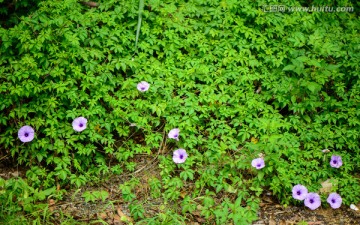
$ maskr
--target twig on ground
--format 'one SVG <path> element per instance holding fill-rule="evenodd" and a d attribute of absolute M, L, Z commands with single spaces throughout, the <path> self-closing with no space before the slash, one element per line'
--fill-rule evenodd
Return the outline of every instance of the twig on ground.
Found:
<path fill-rule="evenodd" d="M 134 174 L 138 173 L 148 166 L 150 165 L 157 159 L 161 152 L 163 145 L 165 142 L 165 129 L 163 133 L 163 138 L 158 150 L 158 152 L 154 159 L 149 163 L 139 169 L 129 175 L 136 175 Z"/>

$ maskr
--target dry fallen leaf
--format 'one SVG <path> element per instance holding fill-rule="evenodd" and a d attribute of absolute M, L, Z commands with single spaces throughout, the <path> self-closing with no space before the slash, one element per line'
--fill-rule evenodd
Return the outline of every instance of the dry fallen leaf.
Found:
<path fill-rule="evenodd" d="M 185 191 L 181 191 L 180 193 L 180 197 L 184 199 L 185 198 L 187 193 Z"/>
<path fill-rule="evenodd" d="M 202 224 L 207 221 L 205 219 L 201 217 L 201 209 L 204 208 L 200 205 L 198 205 L 197 208 L 198 209 L 191 212 L 193 213 L 191 213 L 194 217 L 198 223 Z"/>
<path fill-rule="evenodd" d="M 273 203 L 273 199 L 269 197 L 265 196 L 264 196 L 262 200 L 265 202 L 269 203 Z"/>
<path fill-rule="evenodd" d="M 255 144 L 259 143 L 258 142 L 258 139 L 254 138 L 256 137 L 251 137 L 251 142 Z"/>
<path fill-rule="evenodd" d="M 54 204 L 55 206 L 55 200 L 53 199 L 49 199 L 48 201 L 49 209 L 51 212 L 54 211 L 55 207 Z"/>
<path fill-rule="evenodd" d="M 18 177 L 19 176 L 19 172 L 17 171 L 16 171 L 12 173 L 9 173 L 14 177 Z"/>
<path fill-rule="evenodd" d="M 49 206 L 51 206 L 55 204 L 55 200 L 53 199 L 49 199 L 48 202 Z"/>
<path fill-rule="evenodd" d="M 270 225 L 277 225 L 276 221 L 271 218 L 270 217 L 269 224 Z"/>
<path fill-rule="evenodd" d="M 123 213 L 120 207 L 118 207 L 117 210 L 117 212 L 120 217 L 120 221 L 131 222 L 133 222 L 132 218 L 128 216 Z"/>
<path fill-rule="evenodd" d="M 98 213 L 98 217 L 102 219 L 102 220 L 106 220 L 104 219 L 108 218 L 107 214 L 103 212 L 102 213 Z"/>
<path fill-rule="evenodd" d="M 258 94 L 260 93 L 262 89 L 260 85 L 256 91 L 257 95 Z"/>
<path fill-rule="evenodd" d="M 332 189 L 333 186 L 331 182 L 330 183 L 330 179 L 327 180 L 321 183 L 322 187 L 321 189 L 320 187 L 320 193 L 330 193 Z"/>
<path fill-rule="evenodd" d="M 202 224 L 203 224 L 207 221 L 203 218 L 201 217 L 195 217 L 195 218 L 197 221 L 198 222 Z"/>
<path fill-rule="evenodd" d="M 122 224 L 120 217 L 121 216 L 115 215 L 114 215 L 113 219 L 113 223 L 117 225 Z"/>
<path fill-rule="evenodd" d="M 352 210 L 358 211 L 359 209 L 355 204 L 351 204 L 350 207 Z"/>

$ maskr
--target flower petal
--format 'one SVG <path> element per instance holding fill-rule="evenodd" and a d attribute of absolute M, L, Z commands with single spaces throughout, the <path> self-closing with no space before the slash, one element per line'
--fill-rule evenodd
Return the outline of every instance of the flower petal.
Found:
<path fill-rule="evenodd" d="M 79 118 L 75 118 L 72 123 L 73 129 L 78 132 L 80 132 L 86 129 L 87 125 L 87 119 L 83 117 L 77 117 Z"/>
<path fill-rule="evenodd" d="M 34 129 L 30 126 L 26 125 L 22 127 L 21 127 L 18 132 L 18 136 L 21 141 L 25 143 L 25 142 L 29 142 L 33 140 L 34 138 Z"/>
<path fill-rule="evenodd" d="M 183 149 L 178 149 L 174 151 L 173 154 L 173 161 L 178 164 L 180 163 L 184 163 L 186 160 L 188 156 L 185 150 Z"/>

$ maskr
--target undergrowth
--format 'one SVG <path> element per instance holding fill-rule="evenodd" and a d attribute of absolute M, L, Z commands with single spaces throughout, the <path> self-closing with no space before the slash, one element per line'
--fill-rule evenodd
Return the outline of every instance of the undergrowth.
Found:
<path fill-rule="evenodd" d="M 133 189 L 135 184 L 129 181 L 121 186 L 122 198 L 132 204 L 131 215 L 139 224 L 182 224 L 191 220 L 194 211 L 199 209 L 201 217 L 217 224 L 248 224 L 256 220 L 261 196 L 264 192 L 271 192 L 283 205 L 300 204 L 290 196 L 293 186 L 299 184 L 306 185 L 310 192 L 319 192 L 321 183 L 329 179 L 333 182 L 332 191 L 340 194 L 346 206 L 360 201 L 359 175 L 360 161 L 359 140 L 360 92 L 359 69 L 360 58 L 359 17 L 354 13 L 293 12 L 267 13 L 262 10 L 262 5 L 272 5 L 272 1 L 165 1 L 153 0 L 145 1 L 139 26 L 139 1 L 108 0 L 91 9 L 75 0 L 53 1 L 44 0 L 37 4 L 39 8 L 28 16 L 21 17 L 20 22 L 12 28 L 0 28 L 1 45 L 0 50 L 0 159 L 7 158 L 28 169 L 24 178 L 0 179 L 0 220 L 22 224 L 32 219 L 41 223 L 41 216 L 48 205 L 43 201 L 49 198 L 61 199 L 66 190 L 78 188 L 90 182 L 97 182 L 104 176 L 134 172 L 138 169 L 135 157 L 143 156 L 159 163 L 160 177 L 151 181 L 151 192 L 165 201 L 181 204 L 181 211 L 169 208 L 153 217 L 146 217 Z M 35 136 L 31 142 L 22 143 L 18 137 L 18 130 L 25 125 L 32 126 Z M 173 163 L 173 152 L 177 149 L 185 149 L 188 156 L 184 163 Z M 86 130 L 79 132 L 73 129 L 72 122 L 79 117 L 87 118 Z M 84 201 L 102 201 L 106 193 L 100 192 L 84 195 Z M 339 168 L 331 167 L 330 160 L 332 155 L 342 156 L 343 165 Z M 264 160 L 264 168 L 257 170 L 250 165 L 256 157 Z M 179 128 L 179 141 L 167 137 L 173 128 Z M 137 84 L 144 80 L 150 85 L 148 91 L 138 91 Z M 281 5 L 300 6 L 298 1 L 281 1 Z M 331 6 L 353 6 L 351 2 L 344 0 Z M 321 194 L 325 208 L 327 194 Z M 136 47 L 136 31 L 141 27 Z"/>

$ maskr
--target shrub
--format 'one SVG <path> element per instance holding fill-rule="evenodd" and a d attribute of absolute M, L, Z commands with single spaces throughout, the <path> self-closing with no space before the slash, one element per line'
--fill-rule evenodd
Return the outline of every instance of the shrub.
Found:
<path fill-rule="evenodd" d="M 135 34 L 137 26 L 138 2 L 110 0 L 100 4 L 99 8 L 88 8 L 73 0 L 40 2 L 38 10 L 11 29 L 1 29 L 0 82 L 1 101 L 0 134 L 1 151 L 14 157 L 19 164 L 29 167 L 27 174 L 28 183 L 34 188 L 47 189 L 57 184 L 64 186 L 69 183 L 78 186 L 95 177 L 109 172 L 114 163 L 132 171 L 136 165 L 132 158 L 138 154 L 159 155 L 163 198 L 179 202 L 182 190 L 191 198 L 183 198 L 183 213 L 195 210 L 193 199 L 201 195 L 201 216 L 213 218 L 220 224 L 231 220 L 238 224 L 247 224 L 256 219 L 259 197 L 265 189 L 271 191 L 283 204 L 290 204 L 293 184 L 306 184 L 311 192 L 317 192 L 323 180 L 334 177 L 339 185 L 333 187 L 341 194 L 345 205 L 360 200 L 358 173 L 360 164 L 358 139 L 360 87 L 358 70 L 359 60 L 359 19 L 350 13 L 266 13 L 261 10 L 261 4 L 251 1 L 147 1 L 142 16 L 141 31 L 137 49 L 135 49 Z M 18 130 L 25 125 L 33 126 L 36 135 L 32 142 L 22 144 L 17 137 Z M 188 154 L 187 162 L 177 165 L 172 161 L 172 151 L 183 147 Z M 344 165 L 337 169 L 329 165 L 331 155 L 321 152 L 325 148 L 342 157 Z M 86 130 L 80 132 L 74 131 L 71 124 L 76 117 L 85 117 L 88 121 Z M 172 128 L 180 128 L 180 141 L 164 139 Z M 264 157 L 265 167 L 260 170 L 251 167 L 251 160 Z M 137 91 L 137 83 L 147 81 L 151 87 L 145 92 Z M 297 2 L 282 1 L 286 6 Z M 194 186 L 190 193 L 189 184 Z"/>

